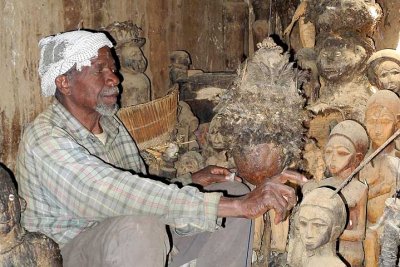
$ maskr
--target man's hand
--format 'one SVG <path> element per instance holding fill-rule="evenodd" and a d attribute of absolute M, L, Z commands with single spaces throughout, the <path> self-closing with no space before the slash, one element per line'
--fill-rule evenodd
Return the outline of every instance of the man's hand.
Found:
<path fill-rule="evenodd" d="M 217 183 L 229 181 L 233 181 L 233 180 L 241 182 L 241 178 L 238 177 L 229 171 L 228 169 L 221 167 L 210 165 L 192 174 L 192 180 L 194 184 L 196 184 L 200 185 L 204 187 L 214 183 Z"/>
<path fill-rule="evenodd" d="M 308 182 L 308 179 L 304 176 L 297 172 L 289 170 L 284 170 L 279 174 L 272 177 L 271 180 L 274 181 L 284 184 L 288 182 L 290 182 L 294 184 L 302 186 L 303 185 L 307 182 Z"/>
<path fill-rule="evenodd" d="M 222 197 L 218 211 L 218 216 L 223 217 L 236 217 L 255 218 L 262 215 L 269 210 L 272 209 L 276 211 L 275 223 L 278 223 L 285 219 L 287 212 L 294 207 L 297 202 L 297 198 L 294 189 L 283 184 L 289 181 L 296 184 L 304 184 L 307 180 L 304 176 L 296 172 L 285 170 L 281 174 L 277 175 L 270 179 L 259 185 L 252 191 L 246 195 L 238 198 L 228 198 Z"/>

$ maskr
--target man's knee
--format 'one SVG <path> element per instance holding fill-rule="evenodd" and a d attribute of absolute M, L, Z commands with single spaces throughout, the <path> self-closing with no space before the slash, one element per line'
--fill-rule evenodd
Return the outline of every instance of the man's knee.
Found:
<path fill-rule="evenodd" d="M 118 244 L 121 240 L 125 240 L 125 242 L 138 244 L 142 239 L 147 243 L 161 244 L 168 241 L 168 236 L 166 230 L 166 225 L 161 222 L 158 218 L 149 216 L 119 216 L 121 217 L 111 218 L 112 222 L 104 235 L 106 239 L 113 240 L 117 239 Z"/>
<path fill-rule="evenodd" d="M 132 262 L 139 262 L 138 266 L 162 266 L 170 249 L 169 239 L 166 230 L 166 226 L 154 217 L 128 216 L 122 216 L 107 219 L 96 226 L 80 234 L 62 249 L 62 253 L 66 260 L 66 266 L 131 266 Z M 149 257 L 142 257 L 146 255 Z"/>

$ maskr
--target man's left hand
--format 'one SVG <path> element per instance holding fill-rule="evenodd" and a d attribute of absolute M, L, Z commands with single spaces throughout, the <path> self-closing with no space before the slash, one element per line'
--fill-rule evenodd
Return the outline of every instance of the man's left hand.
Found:
<path fill-rule="evenodd" d="M 214 183 L 218 183 L 235 180 L 241 182 L 241 178 L 235 175 L 225 168 L 212 165 L 210 165 L 194 173 L 192 173 L 192 180 L 194 184 L 197 184 L 202 186 L 205 187 L 209 185 Z"/>

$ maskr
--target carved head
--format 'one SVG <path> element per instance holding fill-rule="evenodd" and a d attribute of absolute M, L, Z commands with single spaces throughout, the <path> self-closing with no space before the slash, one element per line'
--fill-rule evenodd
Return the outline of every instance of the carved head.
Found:
<path fill-rule="evenodd" d="M 380 90 L 370 97 L 367 103 L 366 113 L 365 118 L 365 123 L 367 130 L 369 136 L 371 140 L 372 146 L 375 149 L 381 145 L 399 128 L 400 120 L 400 100 L 398 96 L 393 92 L 389 90 Z"/>
<path fill-rule="evenodd" d="M 336 82 L 349 79 L 355 75 L 359 75 L 363 69 L 368 56 L 366 49 L 362 45 L 355 43 L 355 39 L 349 38 L 344 38 L 336 36 L 332 36 L 325 39 L 320 47 L 317 59 L 317 64 L 320 75 L 327 80 L 332 82 Z"/>
<path fill-rule="evenodd" d="M 116 43 L 116 51 L 121 63 L 121 67 L 130 68 L 137 72 L 142 72 L 142 73 L 146 70 L 147 64 L 146 58 L 144 56 L 141 47 L 145 44 L 146 38 L 141 37 L 142 33 L 142 29 L 132 22 L 128 20 L 123 22 L 115 22 L 109 25 L 103 29 L 111 34 L 114 39 Z"/>
<path fill-rule="evenodd" d="M 4 235 L 10 232 L 20 220 L 21 209 L 20 200 L 17 194 L 17 192 L 13 183 L 10 176 L 6 170 L 0 165 L 0 235 Z"/>
<path fill-rule="evenodd" d="M 147 61 L 141 49 L 133 43 L 131 42 L 127 42 L 117 47 L 117 53 L 121 63 L 122 67 L 129 68 L 127 69 L 131 69 L 134 71 L 143 73 L 146 69 L 147 65 Z"/>
<path fill-rule="evenodd" d="M 345 204 L 340 196 L 337 194 L 333 196 L 334 191 L 328 188 L 318 188 L 313 190 L 305 196 L 299 207 L 298 221 L 297 222 L 300 234 L 300 237 L 304 246 L 307 251 L 313 251 L 331 242 L 336 242 L 337 239 L 343 231 L 347 220 L 347 214 Z"/>
<path fill-rule="evenodd" d="M 381 90 L 391 90 L 400 95 L 400 52 L 392 49 L 385 49 L 377 52 L 372 55 L 367 62 L 368 66 L 367 73 L 368 78 L 371 84 L 375 86 Z"/>
<path fill-rule="evenodd" d="M 213 148 L 217 150 L 225 150 L 229 149 L 232 143 L 233 138 L 232 135 L 228 134 L 223 134 L 226 126 L 227 128 L 226 121 L 223 116 L 217 115 L 215 116 L 214 116 L 209 126 L 208 134 L 207 136 L 208 142 L 211 146 Z"/>
<path fill-rule="evenodd" d="M 325 146 L 324 155 L 325 162 L 328 169 L 332 175 L 344 178 L 348 176 L 359 164 L 363 159 L 368 149 L 369 142 L 367 134 L 364 128 L 357 122 L 350 120 L 345 120 L 336 125 L 331 131 L 328 142 Z"/>

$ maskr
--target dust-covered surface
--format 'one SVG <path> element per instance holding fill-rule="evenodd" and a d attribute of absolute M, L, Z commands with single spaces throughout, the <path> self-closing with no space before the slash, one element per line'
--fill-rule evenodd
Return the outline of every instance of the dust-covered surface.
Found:
<path fill-rule="evenodd" d="M 308 0 L 308 6 L 313 8 L 308 8 L 306 15 L 306 21 L 310 21 L 314 23 L 317 29 L 321 32 L 346 32 L 350 29 L 365 33 L 367 35 L 372 35 L 377 23 L 382 15 L 382 11 L 379 5 L 365 0 Z"/>
<path fill-rule="evenodd" d="M 232 140 L 230 148 L 250 146 L 265 143 L 284 144 L 286 155 L 290 157 L 299 158 L 303 145 L 303 122 L 306 116 L 303 110 L 304 100 L 298 89 L 303 77 L 302 73 L 293 68 L 293 63 L 289 63 L 289 54 L 283 52 L 282 48 L 278 46 L 270 39 L 266 39 L 252 58 L 244 62 L 241 66 L 238 77 L 233 87 L 224 95 L 216 108 L 218 117 L 223 117 L 220 129 L 220 133 Z"/>

